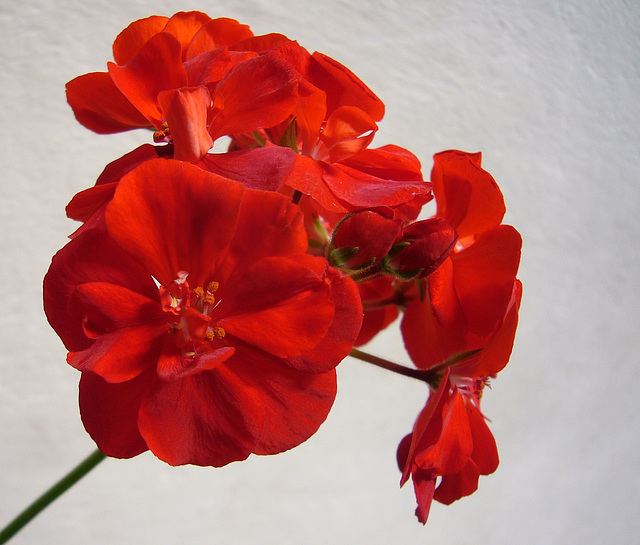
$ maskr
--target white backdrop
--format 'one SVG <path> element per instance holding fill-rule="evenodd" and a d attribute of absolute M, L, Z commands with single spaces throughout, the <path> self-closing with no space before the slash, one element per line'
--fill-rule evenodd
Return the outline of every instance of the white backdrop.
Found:
<path fill-rule="evenodd" d="M 479 492 L 448 507 L 435 504 L 426 528 L 415 521 L 412 486 L 399 490 L 395 451 L 398 442 L 410 428 L 427 395 L 422 385 L 347 358 L 339 367 L 339 394 L 330 417 L 318 433 L 298 449 L 273 457 L 258 457 L 220 469 L 167 466 L 148 453 L 128 461 L 108 459 L 15 537 L 14 544 L 327 544 L 636 544 L 640 533 L 637 492 L 640 487 L 640 398 L 636 390 L 640 352 L 638 283 L 640 271 L 640 11 L 635 0 L 552 0 L 479 2 L 456 0 L 385 0 L 368 5 L 358 0 L 256 0 L 204 2 L 68 0 L 65 5 L 45 0 L 0 1 L 0 256 L 0 526 L 95 448 L 80 422 L 77 406 L 77 372 L 65 364 L 65 349 L 45 321 L 41 303 L 41 281 L 53 254 L 76 226 L 64 217 L 64 206 L 75 192 L 92 184 L 104 165 L 147 139 L 146 132 L 100 137 L 78 125 L 65 101 L 64 82 L 82 73 L 104 70 L 116 34 L 135 18 L 190 9 L 237 18 L 258 33 L 281 32 L 346 64 L 383 99 L 388 109 L 374 144 L 397 143 L 419 155 L 428 174 L 433 153 L 450 148 L 484 152 L 484 165 L 498 181 L 507 199 L 507 222 L 517 227 L 525 239 L 520 277 L 525 288 L 519 332 L 511 362 L 483 399 L 499 448 L 502 462 L 496 474 L 481 479 Z M 408 364 L 397 332 L 393 329 L 368 348 L 373 352 Z"/>

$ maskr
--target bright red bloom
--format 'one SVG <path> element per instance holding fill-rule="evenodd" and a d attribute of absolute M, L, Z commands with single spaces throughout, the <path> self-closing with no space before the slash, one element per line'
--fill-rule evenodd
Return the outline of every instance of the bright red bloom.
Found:
<path fill-rule="evenodd" d="M 484 383 L 467 382 L 459 386 L 452 381 L 447 371 L 437 391 L 431 394 L 426 405 L 418 417 L 412 432 L 402 440 L 398 448 L 398 463 L 402 472 L 401 486 L 412 477 L 418 505 L 416 515 L 421 523 L 426 524 L 432 500 L 447 504 L 472 493 L 477 489 L 479 476 L 493 473 L 497 468 L 499 461 L 496 443 L 479 409 L 479 401 Z"/>
<path fill-rule="evenodd" d="M 436 155 L 432 177 L 438 206 L 438 216 L 443 218 L 460 233 L 460 238 L 456 248 L 426 280 L 426 294 L 421 298 L 416 298 L 408 307 L 402 322 L 402 332 L 406 347 L 414 363 L 421 369 L 432 369 L 454 354 L 483 348 L 502 326 L 513 304 L 513 300 L 522 242 L 519 234 L 512 226 L 500 225 L 504 211 L 504 204 L 500 191 L 490 175 L 480 167 L 480 155 L 453 151 Z M 505 356 L 498 360 L 487 361 L 482 354 L 476 359 L 484 361 L 479 369 L 467 376 L 491 375 L 498 372 L 506 365 L 513 341 L 512 337 Z"/>
<path fill-rule="evenodd" d="M 522 285 L 516 278 L 520 259 L 521 237 L 514 228 L 500 224 L 505 211 L 502 195 L 494 180 L 480 165 L 480 155 L 451 151 L 436 155 L 432 177 L 438 208 L 436 217 L 454 228 L 460 236 L 455 248 L 422 283 L 422 293 L 409 304 L 402 321 L 401 328 L 406 348 L 416 366 L 433 373 L 434 381 L 441 380 L 437 391 L 433 392 L 415 424 L 413 432 L 402 441 L 398 450 L 398 459 L 403 475 L 401 484 L 412 478 L 418 503 L 417 516 L 425 524 L 432 499 L 448 504 L 477 490 L 478 476 L 492 473 L 498 465 L 496 445 L 480 411 L 480 397 L 488 377 L 495 376 L 508 362 L 514 341 L 522 292 Z"/>
<path fill-rule="evenodd" d="M 290 66 L 298 88 L 298 101 L 290 117 L 277 125 L 263 128 L 258 134 L 236 134 L 233 146 L 241 149 L 268 144 L 291 147 L 298 153 L 296 168 L 287 181 L 288 187 L 310 198 L 319 215 L 327 219 L 333 214 L 340 215 L 365 208 L 385 206 L 397 210 L 402 218 L 415 219 L 421 206 L 432 198 L 430 185 L 423 180 L 419 161 L 413 154 L 396 146 L 387 146 L 377 149 L 367 149 L 374 137 L 384 113 L 384 104 L 355 74 L 334 59 L 317 52 L 310 54 L 296 42 L 278 34 L 249 39 L 234 45 L 233 50 L 250 50 L 279 57 Z"/>
<path fill-rule="evenodd" d="M 111 133 L 142 127 L 155 128 L 154 141 L 173 143 L 176 159 L 195 162 L 208 152 L 217 138 L 237 132 L 252 131 L 279 123 L 289 116 L 296 102 L 296 87 L 287 64 L 273 55 L 258 56 L 255 52 L 230 51 L 228 46 L 253 35 L 249 28 L 229 18 L 211 19 L 201 12 L 180 12 L 169 18 L 154 16 L 134 22 L 116 38 L 113 49 L 115 62 L 108 63 L 108 72 L 92 73 L 77 77 L 67 84 L 67 98 L 79 122 L 98 133 Z"/>
<path fill-rule="evenodd" d="M 312 435 L 325 419 L 335 397 L 335 367 L 349 351 L 360 329 L 362 313 L 356 284 L 331 269 L 323 258 L 306 255 L 307 242 L 300 212 L 286 198 L 273 192 L 255 191 L 186 163 L 160 159 L 146 161 L 123 177 L 105 211 L 105 229 L 89 229 L 77 235 L 54 258 L 44 283 L 45 312 L 69 351 L 68 362 L 81 371 L 80 404 L 83 423 L 102 451 L 111 456 L 129 458 L 148 449 L 171 465 L 188 464 L 220 466 L 255 454 L 271 454 L 292 448 Z"/>

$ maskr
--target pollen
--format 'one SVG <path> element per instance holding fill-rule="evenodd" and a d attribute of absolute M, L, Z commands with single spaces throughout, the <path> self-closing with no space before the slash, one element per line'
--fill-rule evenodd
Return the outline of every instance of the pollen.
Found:
<path fill-rule="evenodd" d="M 224 338 L 226 334 L 224 328 L 217 326 L 215 326 L 207 331 L 205 335 L 205 340 L 210 341 L 214 340 L 216 338 Z"/>
<path fill-rule="evenodd" d="M 202 287 L 201 286 L 197 286 L 192 290 L 192 294 L 196 296 L 197 297 L 201 297 L 204 295 L 204 291 Z"/>
<path fill-rule="evenodd" d="M 155 143 L 168 142 L 171 138 L 171 134 L 167 122 L 162 122 L 162 129 L 154 132 L 153 136 L 153 140 Z"/>
<path fill-rule="evenodd" d="M 215 293 L 219 288 L 219 283 L 214 281 L 213 281 L 209 283 L 207 287 L 207 291 L 211 293 Z"/>

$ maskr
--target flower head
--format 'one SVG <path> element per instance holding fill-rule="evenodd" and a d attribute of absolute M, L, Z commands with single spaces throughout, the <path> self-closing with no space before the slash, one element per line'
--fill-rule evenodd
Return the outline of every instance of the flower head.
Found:
<path fill-rule="evenodd" d="M 124 176 L 105 210 L 105 229 L 87 230 L 77 235 L 54 258 L 44 284 L 45 310 L 50 322 L 69 350 L 68 362 L 81 371 L 80 404 L 84 425 L 105 454 L 128 458 L 148 449 L 170 464 L 224 465 L 252 454 L 271 454 L 292 448 L 312 435 L 327 415 L 335 395 L 335 366 L 348 353 L 360 328 L 362 314 L 356 284 L 332 270 L 323 258 L 306 255 L 306 238 L 299 211 L 279 194 L 252 190 L 183 162 L 158 159 L 147 161 Z"/>

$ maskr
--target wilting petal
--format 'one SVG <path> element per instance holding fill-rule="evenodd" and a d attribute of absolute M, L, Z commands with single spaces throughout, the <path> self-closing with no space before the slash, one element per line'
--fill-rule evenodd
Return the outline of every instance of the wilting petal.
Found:
<path fill-rule="evenodd" d="M 108 134 L 126 131 L 137 128 L 150 127 L 151 123 L 123 94 L 115 85 L 109 74 L 105 72 L 94 72 L 77 77 L 66 84 L 67 101 L 72 108 L 78 121 L 87 128 L 101 134 Z"/>

